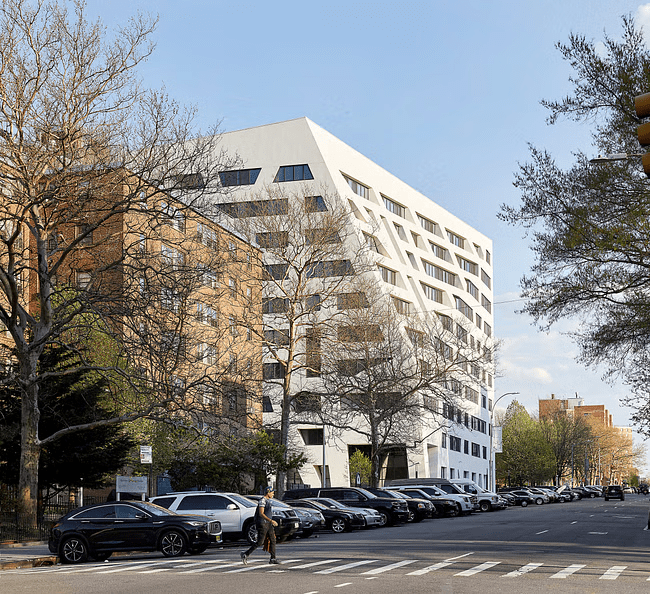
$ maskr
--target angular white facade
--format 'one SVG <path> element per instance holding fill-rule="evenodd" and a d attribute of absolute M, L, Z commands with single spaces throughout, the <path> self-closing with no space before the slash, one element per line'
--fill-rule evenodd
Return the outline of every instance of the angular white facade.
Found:
<path fill-rule="evenodd" d="M 377 281 L 387 293 L 400 300 L 413 311 L 437 311 L 463 322 L 469 328 L 472 344 L 489 346 L 493 338 L 493 287 L 492 241 L 305 117 L 224 134 L 222 145 L 228 152 L 238 154 L 243 160 L 243 168 L 260 171 L 254 177 L 254 182 L 232 188 L 228 200 L 248 197 L 267 186 L 272 186 L 281 167 L 308 164 L 315 190 L 324 186 L 348 202 L 354 214 L 350 219 L 350 225 L 375 236 L 379 247 Z M 469 478 L 487 488 L 490 469 L 490 417 L 494 391 L 492 374 L 484 372 L 462 403 L 463 413 L 454 412 L 455 422 L 444 421 L 447 427 L 421 439 L 416 448 L 408 448 L 402 467 L 392 471 L 402 473 L 398 478 L 432 477 Z M 350 432 L 336 439 L 326 437 L 325 445 L 303 445 L 310 462 L 300 472 L 301 482 L 314 486 L 321 485 L 321 470 L 324 454 L 329 476 L 328 484 L 336 486 L 349 485 L 348 446 L 364 445 L 358 434 Z M 303 444 L 299 426 L 295 426 L 295 443 Z M 305 181 L 284 181 L 285 187 Z"/>

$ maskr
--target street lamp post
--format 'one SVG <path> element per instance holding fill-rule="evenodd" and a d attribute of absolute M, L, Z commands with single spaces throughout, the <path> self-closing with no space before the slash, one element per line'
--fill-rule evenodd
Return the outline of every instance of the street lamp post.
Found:
<path fill-rule="evenodd" d="M 490 439 L 489 477 L 491 491 L 495 491 L 495 467 L 493 445 L 493 418 L 497 403 L 506 396 L 519 394 L 519 392 L 508 392 L 500 396 L 493 402 L 491 411 L 490 412 L 490 425 L 489 429 Z"/>

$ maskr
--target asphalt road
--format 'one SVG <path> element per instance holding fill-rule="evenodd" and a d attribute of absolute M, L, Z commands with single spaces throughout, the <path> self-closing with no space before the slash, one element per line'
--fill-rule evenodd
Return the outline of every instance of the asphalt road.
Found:
<path fill-rule="evenodd" d="M 15 592 L 113 594 L 187 594 L 197 592 L 288 594 L 396 594 L 542 592 L 582 593 L 587 592 L 646 592 L 650 586 L 650 533 L 646 530 L 649 502 L 645 496 L 629 495 L 624 502 L 597 499 L 499 511 L 456 518 L 426 520 L 418 524 L 340 534 L 322 533 L 319 538 L 299 539 L 277 546 L 283 566 L 268 566 L 268 555 L 258 549 L 245 568 L 239 559 L 239 552 L 245 548 L 243 543 L 210 550 L 202 555 L 165 560 L 161 555 L 141 554 L 113 558 L 105 563 L 0 571 L 0 593 L 11 594 Z"/>

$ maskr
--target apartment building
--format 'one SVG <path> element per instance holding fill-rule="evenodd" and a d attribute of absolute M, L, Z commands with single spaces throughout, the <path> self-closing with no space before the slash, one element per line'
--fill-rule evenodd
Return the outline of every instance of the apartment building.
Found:
<path fill-rule="evenodd" d="M 371 275 L 375 286 L 392 298 L 395 308 L 405 314 L 418 312 L 435 314 L 452 328 L 462 328 L 462 338 L 479 352 L 493 343 L 493 253 L 491 240 L 307 118 L 293 120 L 227 133 L 221 139 L 222 148 L 243 158 L 243 168 L 222 173 L 222 183 L 230 189 L 221 210 L 233 217 L 239 217 L 237 203 L 261 208 L 262 198 L 277 189 L 300 192 L 313 200 L 315 209 L 323 191 L 335 196 L 339 205 L 350 213 L 347 221 L 352 239 L 346 245 L 351 259 L 359 245 L 370 246 L 375 262 Z M 431 430 L 431 419 L 423 419 L 412 443 L 396 443 L 384 463 L 382 478 L 431 477 L 469 478 L 484 486 L 489 485 L 491 412 L 495 389 L 490 361 L 459 389 L 459 403 L 440 410 L 435 430 Z M 348 484 L 355 479 L 349 475 L 349 456 L 356 450 L 367 451 L 367 443 L 354 430 L 331 436 L 327 428 L 296 422 L 291 425 L 292 443 L 307 455 L 309 462 L 289 480 L 290 484 Z M 266 385 L 264 422 L 269 425 L 277 420 L 280 403 L 272 386 Z M 317 379 L 307 372 L 298 379 L 296 389 L 305 390 Z M 286 215 L 293 206 L 284 204 L 275 211 L 278 217 Z M 268 215 L 272 210 L 270 201 L 263 212 Z"/>
<path fill-rule="evenodd" d="M 236 323 L 245 312 L 253 330 L 262 323 L 260 286 L 239 281 L 253 269 L 261 269 L 259 251 L 232 231 L 182 202 L 181 198 L 143 185 L 134 204 L 128 196 L 131 179 L 117 170 L 113 179 L 96 188 L 85 180 L 76 181 L 76 188 L 58 196 L 56 187 L 51 189 L 52 230 L 45 243 L 49 266 L 57 266 L 51 277 L 53 300 L 69 300 L 70 307 L 82 310 L 85 302 L 89 313 L 80 315 L 81 323 L 68 324 L 72 332 L 88 331 L 87 340 L 94 340 L 92 330 L 84 329 L 84 315 L 103 315 L 127 356 L 137 378 L 132 381 L 149 386 L 151 392 L 169 401 L 168 411 L 181 424 L 236 434 L 260 428 L 262 419 L 261 380 L 262 347 L 253 332 L 242 331 Z M 43 240 L 24 226 L 17 251 L 22 262 L 17 275 L 21 300 L 27 312 L 37 316 L 40 305 L 37 242 Z M 72 214 L 73 208 L 65 208 L 66 199 L 73 204 L 78 192 L 83 193 L 85 207 Z M 6 329 L 0 336 L 5 346 L 12 345 Z M 54 220 L 57 209 L 65 214 L 58 223 Z"/>

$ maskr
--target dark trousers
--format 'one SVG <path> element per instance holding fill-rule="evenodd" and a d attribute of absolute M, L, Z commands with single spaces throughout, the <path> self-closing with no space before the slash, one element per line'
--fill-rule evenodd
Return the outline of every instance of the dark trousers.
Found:
<path fill-rule="evenodd" d="M 245 553 L 247 557 L 257 548 L 263 545 L 268 535 L 269 543 L 269 552 L 272 560 L 276 557 L 276 539 L 273 525 L 269 522 L 264 522 L 261 524 L 257 524 L 258 535 L 257 542 L 251 545 L 251 546 Z"/>

